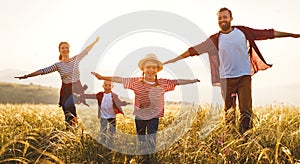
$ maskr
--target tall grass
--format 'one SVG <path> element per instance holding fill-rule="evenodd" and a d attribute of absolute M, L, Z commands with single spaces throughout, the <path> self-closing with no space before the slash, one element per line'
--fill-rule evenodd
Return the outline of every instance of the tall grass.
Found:
<path fill-rule="evenodd" d="M 181 105 L 167 105 L 165 117 L 160 120 L 159 130 L 162 131 L 169 127 L 182 121 L 192 121 L 192 125 L 186 129 L 186 133 L 178 138 L 171 146 L 156 153 L 156 162 L 161 163 L 300 163 L 300 108 L 291 106 L 275 105 L 264 107 L 255 108 L 254 111 L 256 115 L 254 128 L 241 137 L 234 126 L 228 127 L 223 124 L 223 118 L 220 118 L 211 133 L 203 137 L 202 129 L 206 122 L 205 118 L 208 114 L 209 106 L 201 106 L 198 111 L 190 111 L 195 113 L 195 119 L 182 117 L 178 115 Z M 26 104 L 20 105 L 0 104 L 0 163 L 107 163 L 137 163 L 138 156 L 119 153 L 103 146 L 96 141 L 95 134 L 98 130 L 99 124 L 96 113 L 96 109 L 78 109 L 80 123 L 78 127 L 70 130 L 65 130 L 64 118 L 62 110 L 55 105 L 34 105 Z M 125 117 L 118 115 L 117 120 L 117 129 L 128 134 L 135 134 L 135 128 L 134 121 L 130 114 L 132 112 L 131 107 L 124 108 L 125 113 Z"/>

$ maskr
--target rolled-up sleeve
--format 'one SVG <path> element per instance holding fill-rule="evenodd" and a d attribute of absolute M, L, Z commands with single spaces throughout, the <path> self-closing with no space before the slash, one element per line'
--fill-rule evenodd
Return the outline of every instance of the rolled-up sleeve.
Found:
<path fill-rule="evenodd" d="M 50 66 L 45 68 L 41 69 L 42 75 L 51 73 L 57 71 L 58 71 L 58 66 L 57 68 L 56 64 L 54 64 Z"/>
<path fill-rule="evenodd" d="M 88 53 L 88 51 L 87 50 L 83 50 L 81 53 L 75 56 L 74 57 L 79 61 L 81 61 Z"/>
<path fill-rule="evenodd" d="M 211 38 L 208 38 L 208 39 L 201 43 L 195 46 L 189 48 L 188 50 L 190 54 L 190 56 L 200 55 L 204 53 L 208 53 L 214 46 L 213 42 L 212 42 Z"/>
<path fill-rule="evenodd" d="M 250 33 L 251 33 L 255 40 L 262 40 L 271 39 L 275 38 L 275 30 L 273 29 L 255 29 L 249 28 Z"/>

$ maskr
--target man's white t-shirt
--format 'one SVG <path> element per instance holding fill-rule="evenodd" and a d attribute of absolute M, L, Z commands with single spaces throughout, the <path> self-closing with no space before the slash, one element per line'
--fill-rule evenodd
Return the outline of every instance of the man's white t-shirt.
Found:
<path fill-rule="evenodd" d="M 106 94 L 105 92 L 103 95 L 103 97 L 101 105 L 100 114 L 101 118 L 106 118 L 104 119 L 112 118 L 116 118 L 116 116 L 115 112 L 113 108 L 113 104 L 112 95 L 111 93 Z"/>
<path fill-rule="evenodd" d="M 250 62 L 247 50 L 247 41 L 245 36 L 242 31 L 236 28 L 234 28 L 230 33 L 226 34 L 224 34 L 220 33 L 219 40 L 219 53 L 220 65 L 219 70 L 221 79 L 222 78 L 234 78 L 246 75 L 251 75 L 251 71 Z"/>

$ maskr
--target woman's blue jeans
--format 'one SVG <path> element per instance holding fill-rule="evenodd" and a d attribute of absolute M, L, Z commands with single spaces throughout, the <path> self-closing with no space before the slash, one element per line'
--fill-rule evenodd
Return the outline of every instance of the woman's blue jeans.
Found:
<path fill-rule="evenodd" d="M 70 121 L 67 118 L 67 116 L 70 112 L 75 118 L 77 115 L 76 109 L 75 105 L 75 102 L 79 101 L 78 100 L 77 96 L 76 96 L 72 94 L 65 102 L 62 106 L 64 113 L 66 117 L 66 121 Z"/>

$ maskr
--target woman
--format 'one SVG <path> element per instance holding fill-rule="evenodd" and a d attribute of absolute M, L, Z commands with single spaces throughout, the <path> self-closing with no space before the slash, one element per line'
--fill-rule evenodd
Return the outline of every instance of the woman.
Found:
<path fill-rule="evenodd" d="M 77 126 L 77 115 L 74 101 L 78 101 L 76 96 L 73 94 L 81 94 L 85 91 L 81 84 L 80 79 L 79 64 L 81 60 L 85 57 L 92 48 L 99 40 L 98 36 L 95 41 L 88 46 L 79 54 L 71 58 L 69 56 L 69 51 L 70 45 L 66 42 L 61 42 L 58 47 L 60 53 L 59 58 L 59 62 L 56 63 L 48 67 L 44 68 L 23 76 L 14 77 L 20 79 L 24 79 L 35 76 L 42 75 L 58 71 L 61 77 L 62 83 L 60 94 L 59 105 L 62 107 L 65 117 L 67 128 L 71 125 L 72 126 Z"/>

